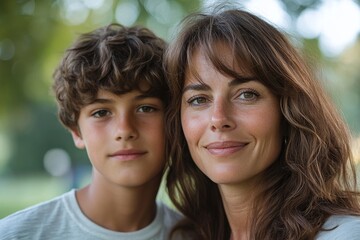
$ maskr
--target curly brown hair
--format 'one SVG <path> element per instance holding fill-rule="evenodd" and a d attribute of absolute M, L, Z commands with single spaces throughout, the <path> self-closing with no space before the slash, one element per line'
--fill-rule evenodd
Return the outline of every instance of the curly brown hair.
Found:
<path fill-rule="evenodd" d="M 352 214 L 356 215 L 360 214 L 359 194 L 356 190 L 356 177 L 351 155 L 349 132 L 345 123 L 309 67 L 284 34 L 265 21 L 254 15 L 243 10 L 231 9 L 213 13 L 196 13 L 189 16 L 183 21 L 181 30 L 168 48 L 165 59 L 172 99 L 166 117 L 168 138 L 173 140 L 167 146 L 167 153 L 171 161 L 167 181 L 169 195 L 175 205 L 187 218 L 174 230 L 191 230 L 195 235 L 195 239 L 217 240 L 230 238 L 230 229 L 217 185 L 204 175 L 195 164 L 192 158 L 181 126 L 180 109 L 186 71 L 193 68 L 191 63 L 194 51 L 200 49 L 206 54 L 209 60 L 218 71 L 234 78 L 239 77 L 235 70 L 223 63 L 221 58 L 223 53 L 213 46 L 220 42 L 228 46 L 237 64 L 247 70 L 278 97 L 284 123 L 286 142 L 277 161 L 266 170 L 259 195 L 255 200 L 252 214 L 250 239 L 313 239 L 320 230 L 329 216 L 339 214 Z"/>
<path fill-rule="evenodd" d="M 168 87 L 166 83 L 163 68 L 163 54 L 166 46 L 166 42 L 157 36 L 150 30 L 141 26 L 127 27 L 117 24 L 110 24 L 110 25 L 100 28 L 88 33 L 82 34 L 66 52 L 60 64 L 54 73 L 54 81 L 53 88 L 58 104 L 58 115 L 61 122 L 69 129 L 76 127 L 80 109 L 84 106 L 92 102 L 96 97 L 99 89 L 107 90 L 117 94 L 122 94 L 134 90 L 138 90 L 152 96 L 160 98 L 166 106 L 168 101 Z"/>

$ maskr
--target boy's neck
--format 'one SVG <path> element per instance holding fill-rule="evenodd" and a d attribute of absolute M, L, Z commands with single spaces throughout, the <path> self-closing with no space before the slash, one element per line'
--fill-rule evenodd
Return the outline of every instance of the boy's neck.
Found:
<path fill-rule="evenodd" d="M 109 186 L 108 183 L 104 184 L 93 182 L 89 185 L 77 191 L 76 196 L 78 203 L 82 211 L 90 220 L 99 225 L 110 230 L 122 232 L 129 232 L 141 229 L 149 225 L 154 219 L 156 215 L 156 196 L 161 179 L 153 179 L 155 180 L 140 187 L 129 188 L 114 186 Z"/>

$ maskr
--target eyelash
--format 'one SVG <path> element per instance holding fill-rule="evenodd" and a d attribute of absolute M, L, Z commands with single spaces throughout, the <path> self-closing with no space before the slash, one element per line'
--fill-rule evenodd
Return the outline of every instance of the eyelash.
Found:
<path fill-rule="evenodd" d="M 91 115 L 96 118 L 101 118 L 109 115 L 110 113 L 109 111 L 104 109 L 101 109 L 96 111 L 92 114 Z"/>
<path fill-rule="evenodd" d="M 249 94 L 247 93 L 253 94 L 253 98 L 249 99 L 250 100 L 244 99 L 241 100 L 247 101 L 251 101 L 255 98 L 257 98 L 261 95 L 255 90 L 250 88 L 248 89 L 246 89 L 242 90 L 238 96 L 239 99 L 241 95 L 244 94 Z"/>
<path fill-rule="evenodd" d="M 142 105 L 144 106 L 141 106 L 137 109 L 140 110 L 144 108 L 147 108 L 149 110 L 150 108 L 150 111 L 139 111 L 142 112 L 148 113 L 157 111 L 158 109 L 155 107 L 147 105 Z"/>
<path fill-rule="evenodd" d="M 190 106 L 198 106 L 204 103 L 194 103 L 194 102 L 199 100 L 200 99 L 204 99 L 207 103 L 208 101 L 208 99 L 207 98 L 203 96 L 197 96 L 199 95 L 195 96 L 194 96 L 188 99 L 187 102 Z"/>
<path fill-rule="evenodd" d="M 105 109 L 99 109 L 90 115 L 96 118 L 102 118 L 107 116 L 112 113 L 111 112 Z M 137 108 L 137 111 L 143 113 L 151 113 L 156 111 L 159 110 L 155 107 L 147 105 L 144 105 Z"/>
<path fill-rule="evenodd" d="M 237 97 L 238 99 L 249 102 L 259 97 L 260 95 L 256 90 L 249 88 L 248 89 L 244 89 L 240 91 L 239 95 Z M 209 102 L 208 98 L 205 96 L 197 95 L 190 98 L 186 101 L 190 106 L 199 106 L 207 103 L 208 102 Z M 244 94 L 250 94 L 248 93 L 253 94 L 253 96 L 251 99 L 241 98 L 239 97 Z M 202 103 L 193 103 L 196 101 L 200 101 L 198 100 L 202 100 L 206 101 Z"/>

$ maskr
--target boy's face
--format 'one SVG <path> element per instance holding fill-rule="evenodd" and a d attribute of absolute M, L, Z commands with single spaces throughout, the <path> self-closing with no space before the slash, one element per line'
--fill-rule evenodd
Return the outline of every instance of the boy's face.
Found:
<path fill-rule="evenodd" d="M 160 99 L 146 96 L 142 93 L 135 90 L 125 94 L 117 95 L 105 90 L 99 90 L 95 101 L 81 109 L 78 121 L 78 130 L 71 131 L 75 144 L 79 148 L 86 148 L 90 160 L 93 166 L 93 181 L 99 178 L 107 182 L 126 187 L 136 187 L 158 178 L 162 173 L 165 161 L 164 106 Z"/>

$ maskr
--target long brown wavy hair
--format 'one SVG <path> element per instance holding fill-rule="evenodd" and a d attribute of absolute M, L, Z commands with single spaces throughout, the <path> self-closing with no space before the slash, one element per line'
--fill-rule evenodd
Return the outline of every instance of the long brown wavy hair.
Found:
<path fill-rule="evenodd" d="M 282 151 L 277 161 L 265 171 L 263 181 L 259 186 L 260 193 L 254 202 L 251 224 L 250 239 L 313 239 L 329 216 L 340 214 L 360 215 L 359 195 L 356 191 L 356 177 L 350 149 L 350 135 L 346 125 L 310 68 L 299 53 L 290 43 L 286 36 L 270 24 L 255 15 L 240 9 L 230 9 L 209 13 L 195 13 L 184 19 L 180 30 L 168 48 L 165 57 L 165 63 L 171 94 L 170 106 L 166 115 L 167 121 L 167 137 L 171 140 L 167 147 L 167 153 L 170 158 L 170 164 L 167 179 L 167 186 L 169 195 L 174 205 L 188 218 L 177 225 L 173 232 L 188 231 L 194 235 L 194 239 L 229 239 L 231 233 L 217 185 L 202 173 L 192 160 L 181 125 L 180 113 L 182 94 L 186 71 L 191 69 L 192 56 L 196 49 L 201 48 L 216 69 L 223 74 L 236 78 L 238 74 L 232 67 L 224 64 L 221 59 L 222 54 L 214 45 L 221 43 L 228 46 L 237 64 L 251 73 L 273 92 L 278 98 L 283 117 L 285 137 Z"/>

